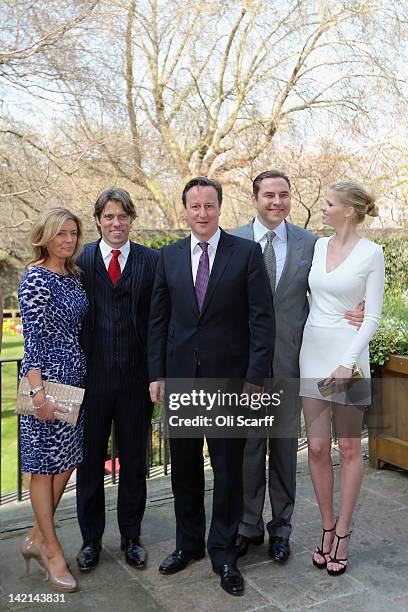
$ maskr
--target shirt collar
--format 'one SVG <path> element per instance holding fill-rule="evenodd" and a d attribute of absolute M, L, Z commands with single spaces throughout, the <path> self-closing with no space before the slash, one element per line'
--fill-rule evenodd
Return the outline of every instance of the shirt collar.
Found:
<path fill-rule="evenodd" d="M 261 241 L 270 230 L 271 229 L 262 224 L 258 217 L 255 217 L 253 224 L 254 240 L 257 242 Z M 285 242 L 287 241 L 287 234 L 285 221 L 283 220 L 273 231 L 275 232 L 276 236 L 280 241 Z"/>
<path fill-rule="evenodd" d="M 212 237 L 208 240 L 206 241 L 215 251 L 217 248 L 220 237 L 221 232 L 219 226 L 216 231 Z M 193 252 L 196 247 L 201 240 L 194 235 L 194 233 L 191 233 L 191 252 Z"/>
<path fill-rule="evenodd" d="M 103 239 L 101 239 L 99 244 L 102 256 L 104 260 L 111 254 L 112 250 L 114 250 L 112 246 L 108 245 Z M 121 256 L 127 258 L 129 254 L 130 250 L 130 242 L 128 239 L 127 241 L 121 248 L 120 246 Z"/>

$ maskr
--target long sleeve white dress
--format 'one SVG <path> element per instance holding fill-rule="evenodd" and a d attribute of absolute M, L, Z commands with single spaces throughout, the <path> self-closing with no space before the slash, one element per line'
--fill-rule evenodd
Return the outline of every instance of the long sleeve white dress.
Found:
<path fill-rule="evenodd" d="M 380 323 L 384 289 L 384 259 L 382 247 L 364 237 L 359 240 L 345 260 L 330 272 L 326 272 L 327 249 L 330 238 L 320 238 L 316 243 L 309 279 L 310 294 L 309 299 L 310 312 L 305 325 L 300 355 L 300 395 L 304 397 L 313 397 L 323 400 L 347 403 L 346 394 L 338 394 L 324 398 L 317 389 L 317 382 L 328 376 L 340 365 L 350 368 L 357 363 L 362 368 L 365 378 L 370 378 L 369 353 L 369 343 Z M 358 328 L 349 324 L 344 315 L 346 310 L 355 310 L 358 304 L 365 299 L 365 311 L 363 324 Z"/>

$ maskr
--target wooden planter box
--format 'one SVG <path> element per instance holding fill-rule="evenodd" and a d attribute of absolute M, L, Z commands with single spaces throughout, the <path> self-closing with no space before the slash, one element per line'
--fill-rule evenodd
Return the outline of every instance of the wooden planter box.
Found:
<path fill-rule="evenodd" d="M 392 355 L 387 363 L 380 369 L 381 375 L 381 381 L 377 380 L 378 386 L 369 415 L 369 462 L 371 467 L 378 469 L 388 463 L 408 470 L 408 356 Z"/>

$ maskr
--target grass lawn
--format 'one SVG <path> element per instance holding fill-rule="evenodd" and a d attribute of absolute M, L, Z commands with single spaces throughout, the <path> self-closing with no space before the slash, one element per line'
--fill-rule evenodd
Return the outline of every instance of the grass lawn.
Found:
<path fill-rule="evenodd" d="M 17 491 L 17 418 L 15 414 L 15 406 L 17 390 L 17 366 L 15 362 L 10 364 L 3 364 L 1 367 L 1 494 Z M 1 354 L 1 359 L 23 358 L 23 340 L 21 335 L 5 335 L 3 338 L 3 346 Z"/>

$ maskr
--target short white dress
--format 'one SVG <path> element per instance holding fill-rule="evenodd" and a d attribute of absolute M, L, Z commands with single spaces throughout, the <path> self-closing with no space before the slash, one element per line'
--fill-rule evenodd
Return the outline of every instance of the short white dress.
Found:
<path fill-rule="evenodd" d="M 369 353 L 369 343 L 380 323 L 384 290 L 384 259 L 382 247 L 364 237 L 360 238 L 347 258 L 331 272 L 326 272 L 326 265 L 328 244 L 331 238 L 323 237 L 316 242 L 313 260 L 309 276 L 309 301 L 310 311 L 304 330 L 300 354 L 300 396 L 342 403 L 351 403 L 345 393 L 340 393 L 323 398 L 317 387 L 317 382 L 328 376 L 340 365 L 350 368 L 357 363 L 362 368 L 365 378 L 370 378 Z M 355 310 L 358 304 L 365 299 L 365 311 L 363 324 L 358 328 L 349 324 L 344 315 L 347 310 Z M 371 403 L 369 397 L 352 402 L 359 404 Z"/>

